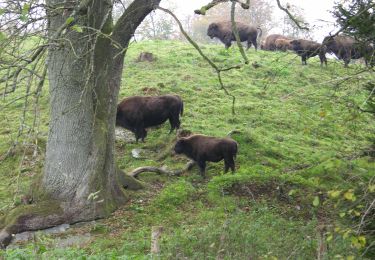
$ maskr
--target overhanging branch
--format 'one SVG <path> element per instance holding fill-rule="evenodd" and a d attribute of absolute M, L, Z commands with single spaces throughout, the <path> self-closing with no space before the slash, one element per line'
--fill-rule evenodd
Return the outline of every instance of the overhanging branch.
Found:
<path fill-rule="evenodd" d="M 307 30 L 308 32 L 309 28 L 303 25 L 301 25 L 301 22 L 296 19 L 289 11 L 289 10 L 281 5 L 280 0 L 276 0 L 277 2 L 277 4 L 279 8 L 280 9 L 286 13 L 291 20 L 295 23 L 298 28 L 302 30 Z"/>

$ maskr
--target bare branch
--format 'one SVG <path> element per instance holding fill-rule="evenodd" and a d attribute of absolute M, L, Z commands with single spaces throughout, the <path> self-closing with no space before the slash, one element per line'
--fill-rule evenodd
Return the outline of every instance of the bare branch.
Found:
<path fill-rule="evenodd" d="M 156 8 L 159 9 L 167 13 L 172 16 L 177 23 L 179 27 L 181 32 L 185 37 L 193 46 L 199 53 L 211 66 L 215 71 L 217 74 L 221 89 L 229 96 L 232 97 L 232 113 L 234 116 L 235 112 L 235 107 L 234 109 L 235 101 L 236 99 L 234 95 L 230 94 L 229 92 L 223 83 L 221 76 L 221 72 L 226 71 L 228 71 L 232 69 L 238 69 L 242 67 L 242 64 L 237 65 L 228 67 L 226 68 L 220 68 L 209 58 L 203 52 L 195 41 L 191 39 L 191 38 L 186 32 L 183 27 L 181 23 L 174 13 L 167 9 L 166 9 L 159 6 Z"/>
<path fill-rule="evenodd" d="M 193 11 L 197 14 L 201 15 L 205 15 L 208 10 L 221 3 L 227 2 L 232 1 L 230 2 L 236 3 L 236 2 L 240 4 L 243 9 L 249 9 L 250 5 L 250 0 L 246 0 L 246 3 L 241 2 L 243 1 L 235 0 L 213 0 L 213 1 L 206 5 L 201 8 L 201 9 Z"/>
<path fill-rule="evenodd" d="M 279 8 L 280 9 L 286 13 L 292 21 L 296 24 L 299 29 L 306 30 L 307 30 L 308 32 L 309 28 L 303 25 L 301 25 L 301 21 L 298 21 L 289 11 L 289 10 L 281 5 L 280 0 L 276 0 L 277 2 L 277 4 Z"/>
<path fill-rule="evenodd" d="M 189 161 L 185 166 L 183 169 L 176 170 L 172 171 L 162 168 L 154 167 L 150 166 L 140 167 L 135 169 L 131 172 L 127 175 L 129 175 L 135 178 L 141 173 L 146 172 L 152 172 L 160 174 L 163 174 L 171 176 L 176 176 L 180 175 L 185 172 L 191 170 L 195 164 L 195 162 L 193 161 Z"/>
<path fill-rule="evenodd" d="M 244 50 L 242 45 L 241 42 L 237 26 L 235 20 L 235 12 L 236 2 L 234 1 L 232 1 L 231 12 L 231 16 L 232 30 L 235 36 L 236 42 L 241 54 L 245 61 L 245 64 L 248 64 L 249 62 L 249 61 Z"/>

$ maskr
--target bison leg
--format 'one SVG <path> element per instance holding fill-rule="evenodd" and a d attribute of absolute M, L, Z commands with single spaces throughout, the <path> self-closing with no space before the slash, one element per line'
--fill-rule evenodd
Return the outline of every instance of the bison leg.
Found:
<path fill-rule="evenodd" d="M 305 55 L 303 55 L 301 56 L 302 60 L 302 65 L 307 65 L 307 59 Z"/>
<path fill-rule="evenodd" d="M 247 51 L 250 47 L 251 48 L 252 43 L 249 39 L 247 42 Z"/>
<path fill-rule="evenodd" d="M 176 130 L 180 128 L 180 126 L 181 122 L 180 122 L 178 114 L 176 115 L 178 116 L 173 116 L 169 118 L 169 120 L 171 127 L 169 134 L 171 134 L 175 128 Z"/>
<path fill-rule="evenodd" d="M 253 44 L 256 51 L 258 50 L 258 44 L 256 39 L 252 41 Z M 250 46 L 251 46 L 251 45 L 250 44 Z"/>
<path fill-rule="evenodd" d="M 200 171 L 200 175 L 204 178 L 206 178 L 205 174 L 206 162 L 204 161 L 197 161 L 197 165 L 198 165 Z"/>
<path fill-rule="evenodd" d="M 227 42 L 226 44 L 225 42 L 225 48 L 228 49 L 231 47 L 231 42 Z"/>
<path fill-rule="evenodd" d="M 230 168 L 232 172 L 232 174 L 235 170 L 235 163 L 233 157 L 234 156 L 229 156 L 224 159 L 225 167 L 225 173 L 227 173 L 229 169 Z"/>

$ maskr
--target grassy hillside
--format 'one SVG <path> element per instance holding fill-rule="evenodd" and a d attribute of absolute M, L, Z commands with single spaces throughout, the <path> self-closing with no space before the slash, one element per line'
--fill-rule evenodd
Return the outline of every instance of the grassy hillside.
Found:
<path fill-rule="evenodd" d="M 133 198 L 125 207 L 114 213 L 113 217 L 71 230 L 65 235 L 90 234 L 90 241 L 78 247 L 59 249 L 53 236 L 41 235 L 34 241 L 0 253 L 6 257 L 44 258 L 57 257 L 70 259 L 74 257 L 140 259 L 149 259 L 151 227 L 163 225 L 161 259 L 213 259 L 219 255 L 225 259 L 316 259 L 319 244 L 323 243 L 325 258 L 360 258 L 366 243 L 351 231 L 356 212 L 361 213 L 362 208 L 351 208 L 360 204 L 346 197 L 357 195 L 366 188 L 375 171 L 375 161 L 363 152 L 370 146 L 375 130 L 373 118 L 356 110 L 354 104 L 361 104 L 367 99 L 361 83 L 374 79 L 374 75 L 364 74 L 356 76 L 363 67 L 354 64 L 344 70 L 342 63 L 330 60 L 327 68 L 321 68 L 318 59 L 310 59 L 307 66 L 301 66 L 300 58 L 293 54 L 248 50 L 249 63 L 257 62 L 261 66 L 255 69 L 251 65 L 223 73 L 224 83 L 232 94 L 236 96 L 235 115 L 231 114 L 231 99 L 221 90 L 214 72 L 190 45 L 181 42 L 159 41 L 134 43 L 128 51 L 120 96 L 165 94 L 176 93 L 182 97 L 185 105 L 182 128 L 193 132 L 221 137 L 236 129 L 232 136 L 239 144 L 239 153 L 236 161 L 237 171 L 234 175 L 223 173 L 223 163 L 208 163 L 208 180 L 202 180 L 196 168 L 180 177 L 159 176 L 152 173 L 142 173 L 140 179 L 147 185 L 145 190 L 132 194 Z M 22 135 L 18 139 L 19 144 L 12 155 L 1 161 L 0 205 L 1 215 L 20 202 L 20 197 L 29 191 L 30 182 L 42 171 L 48 124 L 48 91 L 46 86 L 38 106 L 33 107 L 31 96 Z M 151 165 L 176 169 L 183 167 L 188 160 L 182 156 L 175 156 L 170 152 L 176 139 L 175 134 L 169 135 L 169 123 L 150 130 L 145 143 L 138 144 L 121 139 L 116 141 L 118 166 L 127 172 L 139 166 Z M 16 94 L 2 99 L 0 114 L 0 154 L 5 154 L 15 140 L 22 120 L 24 100 L 11 101 L 24 94 L 20 90 Z M 227 51 L 220 45 L 204 45 L 202 50 L 221 66 L 240 63 L 241 59 L 235 47 Z M 154 63 L 135 62 L 141 51 L 153 52 L 157 58 Z M 141 149 L 141 159 L 132 158 L 131 151 L 136 148 Z M 36 131 L 28 131 L 34 123 L 34 111 L 37 111 Z M 332 195 L 336 190 L 340 195 Z"/>

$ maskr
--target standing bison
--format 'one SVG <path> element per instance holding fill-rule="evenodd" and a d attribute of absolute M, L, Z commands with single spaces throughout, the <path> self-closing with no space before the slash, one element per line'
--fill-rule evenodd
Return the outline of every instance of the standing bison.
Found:
<path fill-rule="evenodd" d="M 180 123 L 179 116 L 183 114 L 183 102 L 179 96 L 175 95 L 165 95 L 161 96 L 150 96 L 152 97 L 135 96 L 126 98 L 119 103 L 117 108 L 116 125 L 126 128 L 135 134 L 136 141 L 141 138 L 143 142 L 147 134 L 146 128 L 159 125 L 169 119 L 169 120 L 171 126 L 170 133 L 175 129 L 180 128 Z"/>
<path fill-rule="evenodd" d="M 367 44 L 362 44 L 353 38 L 349 36 L 341 35 L 335 36 L 328 36 L 324 38 L 323 43 L 327 48 L 327 52 L 332 52 L 336 55 L 338 59 L 344 60 L 344 66 L 347 67 L 351 59 L 358 59 L 364 57 L 366 65 L 367 66 L 369 62 L 372 63 L 371 61 L 374 59 L 374 49 L 371 45 Z"/>
<path fill-rule="evenodd" d="M 285 36 L 278 34 L 272 34 L 268 36 L 267 36 L 265 41 L 263 45 L 262 43 L 262 49 L 265 50 L 273 51 L 277 50 L 276 46 L 276 42 L 278 39 L 282 39 L 288 41 L 292 40 L 291 39 Z"/>
<path fill-rule="evenodd" d="M 230 138 L 218 138 L 201 135 L 193 135 L 185 138 L 180 138 L 176 143 L 174 149 L 177 154 L 184 154 L 191 159 L 195 161 L 199 165 L 200 173 L 204 178 L 205 176 L 206 161 L 214 162 L 218 162 L 224 159 L 225 169 L 226 173 L 230 168 L 233 173 L 235 170 L 235 164 L 234 160 L 236 156 L 237 152 L 237 142 Z"/>
<path fill-rule="evenodd" d="M 302 61 L 302 65 L 307 65 L 307 59 L 314 56 L 318 55 L 322 66 L 324 62 L 327 67 L 327 60 L 325 55 L 326 53 L 326 47 L 323 45 L 313 41 L 301 39 L 299 39 L 297 40 L 290 41 L 290 45 L 291 44 L 294 51 L 300 56 L 301 56 Z"/>
<path fill-rule="evenodd" d="M 225 44 L 225 48 L 227 49 L 231 46 L 231 42 L 236 40 L 234 33 L 232 31 L 232 24 L 229 20 L 229 22 L 223 22 L 211 23 L 208 28 L 207 34 L 211 39 L 215 37 L 220 39 L 221 42 Z M 257 28 L 253 26 L 249 26 L 239 22 L 236 22 L 236 24 L 239 36 L 241 42 L 247 41 L 247 49 L 249 49 L 253 43 L 256 50 L 257 48 L 257 37 L 261 37 L 262 31 L 259 27 Z M 257 34 L 259 29 L 259 35 Z"/>

